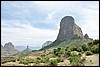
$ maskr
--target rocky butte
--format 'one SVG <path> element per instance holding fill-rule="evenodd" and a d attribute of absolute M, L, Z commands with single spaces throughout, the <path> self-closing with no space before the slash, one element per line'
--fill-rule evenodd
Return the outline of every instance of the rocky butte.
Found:
<path fill-rule="evenodd" d="M 46 49 L 50 47 L 52 47 L 58 45 L 62 42 L 68 40 L 79 38 L 84 38 L 83 33 L 80 27 L 75 23 L 75 19 L 71 16 L 66 16 L 62 18 L 60 22 L 60 27 L 58 35 L 55 41 L 54 42 L 47 46 L 42 48 L 42 49 Z"/>
<path fill-rule="evenodd" d="M 81 29 L 77 24 L 76 26 L 75 21 L 73 17 L 71 16 L 66 16 L 62 18 L 60 24 L 60 28 L 59 33 L 57 37 L 56 41 L 60 41 L 58 40 L 62 41 L 68 39 L 74 38 L 78 36 L 81 37 L 83 37 L 83 34 Z"/>

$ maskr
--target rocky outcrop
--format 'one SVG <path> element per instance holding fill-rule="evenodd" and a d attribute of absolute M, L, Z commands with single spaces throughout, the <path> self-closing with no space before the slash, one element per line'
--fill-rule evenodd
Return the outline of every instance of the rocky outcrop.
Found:
<path fill-rule="evenodd" d="M 84 38 L 86 39 L 90 39 L 87 33 L 86 35 L 85 33 Z"/>
<path fill-rule="evenodd" d="M 5 44 L 4 47 L 5 48 L 10 49 L 14 49 L 14 45 L 10 42 L 9 42 Z"/>
<path fill-rule="evenodd" d="M 77 24 L 76 26 L 75 21 L 73 17 L 71 16 L 66 16 L 63 18 L 62 19 L 60 23 L 60 28 L 59 33 L 56 40 L 58 40 L 62 41 L 68 39 L 74 38 L 78 36 L 79 37 L 83 37 L 83 34 L 81 29 Z"/>
<path fill-rule="evenodd" d="M 51 44 L 53 42 L 51 41 L 46 41 L 42 46 L 42 48 Z"/>
<path fill-rule="evenodd" d="M 30 52 L 32 52 L 32 48 L 31 50 L 27 44 L 27 48 L 21 52 L 24 54 Z"/>

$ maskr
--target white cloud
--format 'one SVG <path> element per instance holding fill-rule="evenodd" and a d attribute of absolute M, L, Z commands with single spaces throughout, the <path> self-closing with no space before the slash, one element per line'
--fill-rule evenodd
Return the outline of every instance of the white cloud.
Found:
<path fill-rule="evenodd" d="M 6 25 L 8 25 L 9 27 L 2 27 L 2 28 L 1 31 L 2 31 L 1 34 L 1 41 L 2 39 L 1 43 L 4 45 L 6 42 L 10 41 L 14 43 L 14 45 L 22 45 L 20 44 L 25 45 L 42 45 L 46 40 L 50 40 L 54 41 L 56 39 L 58 32 L 57 30 L 52 30 L 40 29 L 32 27 L 30 24 L 23 24 L 16 22 L 18 23 L 12 23 L 15 25 L 20 27 L 13 27 L 13 28 L 9 26 L 11 25 L 9 24 L 6 24 Z M 5 24 L 4 22 L 3 24 L 3 20 L 2 22 L 2 26 L 4 25 L 5 25 Z M 6 22 L 9 22 L 7 21 L 9 20 L 5 21 Z"/>

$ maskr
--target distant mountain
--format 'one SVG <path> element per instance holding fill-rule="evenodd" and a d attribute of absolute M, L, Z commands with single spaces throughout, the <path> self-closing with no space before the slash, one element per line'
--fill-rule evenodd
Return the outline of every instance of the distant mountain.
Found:
<path fill-rule="evenodd" d="M 27 47 L 25 46 L 15 46 L 16 49 L 20 51 L 22 51 Z M 30 46 L 30 49 L 35 50 L 37 50 L 41 48 L 41 46 Z"/>
<path fill-rule="evenodd" d="M 15 54 L 19 52 L 17 49 L 15 49 L 14 45 L 10 42 L 9 42 L 5 44 L 4 47 L 1 45 L 1 56 L 7 56 Z"/>
<path fill-rule="evenodd" d="M 31 50 L 29 47 L 28 45 L 27 48 L 22 51 L 22 53 L 27 52 L 32 52 L 32 48 Z"/>
<path fill-rule="evenodd" d="M 24 50 L 19 52 L 20 53 L 17 53 L 13 56 L 23 56 L 23 57 L 31 53 L 33 51 L 31 50 L 33 49 L 29 48 L 28 44 L 27 46 Z"/>

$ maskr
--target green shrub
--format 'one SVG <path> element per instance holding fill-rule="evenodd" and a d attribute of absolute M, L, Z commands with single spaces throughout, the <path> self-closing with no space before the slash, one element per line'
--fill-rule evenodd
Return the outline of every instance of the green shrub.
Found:
<path fill-rule="evenodd" d="M 89 56 L 87 55 L 92 55 L 94 54 L 90 51 L 86 51 L 86 55 Z"/>
<path fill-rule="evenodd" d="M 56 50 L 55 48 L 53 52 L 55 56 L 59 56 L 60 58 L 61 54 L 65 53 L 64 52 L 64 49 L 62 48 L 57 48 Z"/>
<path fill-rule="evenodd" d="M 96 41 L 96 38 L 93 42 L 94 45 L 95 43 L 95 45 L 99 43 L 99 42 L 98 38 Z"/>
<path fill-rule="evenodd" d="M 89 47 L 87 44 L 83 44 L 82 47 L 83 51 L 87 51 Z"/>
<path fill-rule="evenodd" d="M 37 57 L 37 60 L 41 60 L 41 57 Z"/>
<path fill-rule="evenodd" d="M 36 62 L 37 64 L 42 62 L 42 60 L 36 60 Z"/>
<path fill-rule="evenodd" d="M 55 59 L 51 60 L 50 61 L 50 62 L 52 66 L 57 66 L 57 60 Z"/>
<path fill-rule="evenodd" d="M 33 63 L 35 61 L 33 60 L 28 60 L 28 63 Z"/>
<path fill-rule="evenodd" d="M 70 58 L 69 59 L 71 63 L 72 66 L 81 66 L 81 62 L 80 64 L 81 58 L 79 56 L 74 53 L 72 53 Z"/>
<path fill-rule="evenodd" d="M 80 52 L 84 51 L 83 50 L 82 47 L 77 47 L 77 51 Z"/>
<path fill-rule="evenodd" d="M 65 50 L 66 52 L 69 47 L 66 47 Z"/>
<path fill-rule="evenodd" d="M 58 62 L 63 62 L 64 60 L 60 58 L 57 58 L 57 62 L 60 63 Z"/>
<path fill-rule="evenodd" d="M 16 62 L 16 60 L 14 59 L 10 60 L 6 60 L 2 63 L 11 62 Z"/>
<path fill-rule="evenodd" d="M 78 55 L 80 58 L 82 55 L 81 51 Z"/>
<path fill-rule="evenodd" d="M 93 45 L 91 48 L 91 52 L 95 53 L 99 53 L 99 45 Z"/>
<path fill-rule="evenodd" d="M 21 61 L 18 63 L 28 65 L 28 62 L 24 60 L 25 61 Z"/>
<path fill-rule="evenodd" d="M 73 51 L 77 51 L 77 47 L 75 46 L 76 47 L 72 47 L 71 50 Z"/>
<path fill-rule="evenodd" d="M 49 62 L 50 57 L 43 57 L 45 58 L 40 61 L 44 63 Z"/>

